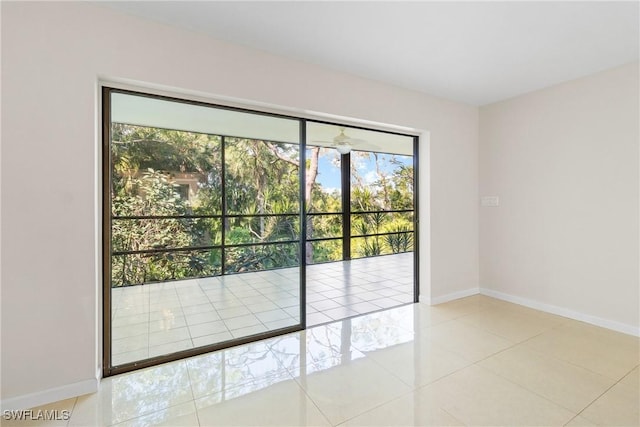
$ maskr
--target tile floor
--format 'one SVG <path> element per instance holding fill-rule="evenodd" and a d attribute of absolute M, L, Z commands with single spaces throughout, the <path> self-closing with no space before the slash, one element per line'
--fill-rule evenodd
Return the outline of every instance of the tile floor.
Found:
<path fill-rule="evenodd" d="M 69 410 L 72 414 L 68 421 L 40 425 L 96 426 L 116 426 L 316 425 L 349 426 L 391 425 L 548 426 L 640 426 L 640 339 L 483 296 L 474 296 L 435 306 L 413 304 L 330 323 L 299 332 L 104 379 L 98 393 L 58 402 L 39 409 Z M 6 421 L 4 425 L 25 425 Z"/>
<path fill-rule="evenodd" d="M 299 324 L 299 268 L 276 270 L 118 288 L 112 290 L 112 348 L 113 366 L 130 362 Z M 315 325 L 412 302 L 413 298 L 413 253 L 394 255 L 307 266 L 307 325 Z"/>

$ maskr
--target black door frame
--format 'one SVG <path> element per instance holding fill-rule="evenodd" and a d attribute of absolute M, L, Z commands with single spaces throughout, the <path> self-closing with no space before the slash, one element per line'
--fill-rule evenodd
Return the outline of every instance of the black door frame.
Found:
<path fill-rule="evenodd" d="M 311 119 L 223 105 L 113 87 L 105 85 L 101 88 L 102 102 L 102 119 L 101 123 L 102 147 L 102 292 L 103 299 L 102 334 L 102 376 L 106 377 L 185 358 L 306 329 L 306 251 L 307 235 L 306 231 L 307 211 L 305 196 L 306 172 L 306 136 L 308 122 L 327 124 L 404 136 L 413 137 L 414 210 L 414 303 L 419 301 L 419 264 L 418 155 L 419 137 L 397 132 L 375 129 L 354 125 Z M 300 130 L 299 137 L 300 149 L 299 154 L 300 210 L 299 214 L 300 226 L 299 246 L 300 250 L 299 278 L 300 288 L 300 323 L 296 325 L 236 339 L 140 360 L 112 367 L 112 343 L 111 264 L 112 249 L 111 244 L 112 217 L 111 200 L 111 93 L 119 93 L 193 105 L 287 119 L 298 121 Z M 343 173 L 342 179 L 350 180 L 350 176 Z M 346 252 L 347 260 L 351 253 Z M 343 219 L 345 209 L 343 200 Z M 346 244 L 348 249 L 351 241 Z M 347 224 L 351 221 L 349 216 Z M 350 198 L 350 194 L 345 195 Z"/>

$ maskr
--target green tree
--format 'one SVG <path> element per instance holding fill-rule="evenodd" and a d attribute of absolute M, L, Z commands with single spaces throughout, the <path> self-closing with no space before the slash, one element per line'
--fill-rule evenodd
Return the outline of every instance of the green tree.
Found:
<path fill-rule="evenodd" d="M 340 174 L 340 157 L 333 149 L 310 146 L 307 150 L 305 169 L 306 186 L 303 190 L 308 213 L 326 212 L 326 215 L 309 215 L 306 225 L 299 224 L 300 188 L 299 177 L 300 161 L 298 145 L 244 138 L 233 138 L 199 133 L 114 123 L 112 127 L 111 162 L 112 232 L 113 257 L 112 274 L 114 286 L 222 274 L 223 255 L 220 249 L 188 249 L 192 248 L 228 245 L 224 257 L 225 272 L 243 272 L 299 265 L 299 243 L 284 243 L 297 240 L 303 225 L 309 238 L 342 237 L 341 215 L 342 203 L 340 191 L 327 191 L 318 181 L 320 157 L 327 156 Z M 413 208 L 413 168 L 400 156 L 377 153 L 352 152 L 351 177 L 351 209 L 355 212 Z M 367 236 L 351 245 L 358 257 L 412 250 L 412 226 L 411 213 L 355 214 L 352 222 L 353 232 Z M 342 256 L 341 240 L 306 242 L 307 263 L 340 260 Z M 375 178 L 361 176 L 357 166 L 357 160 L 373 159 Z M 223 225 L 220 216 L 224 211 L 229 215 Z M 382 237 L 368 234 L 388 233 Z"/>

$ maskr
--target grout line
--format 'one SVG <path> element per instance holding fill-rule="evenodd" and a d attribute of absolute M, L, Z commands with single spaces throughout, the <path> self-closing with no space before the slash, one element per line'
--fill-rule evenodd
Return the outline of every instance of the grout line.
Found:
<path fill-rule="evenodd" d="M 634 367 L 608 388 L 596 398 L 594 399 L 580 411 L 578 412 L 574 418 L 581 415 L 585 410 L 602 397 L 617 385 L 625 378 L 634 370 L 639 366 L 637 365 Z"/>
<path fill-rule="evenodd" d="M 360 416 L 377 409 L 383 406 L 393 402 L 401 399 L 411 394 L 415 393 L 416 389 L 411 389 L 405 393 L 390 399 L 362 412 L 355 415 L 342 421 L 338 424 L 331 424 L 336 427 L 348 422 Z M 403 384 L 407 384 L 404 381 Z"/>
<path fill-rule="evenodd" d="M 534 336 L 522 342 L 513 345 L 475 362 L 473 364 L 517 386 L 534 394 L 555 405 L 565 409 L 573 414 L 574 410 L 552 400 L 536 391 L 516 382 L 509 377 L 479 365 L 479 363 L 499 354 L 505 352 L 523 344 L 530 340 L 542 335 L 550 330 L 556 328 L 550 328 L 550 329 Z M 565 424 L 565 425 L 569 423 L 578 416 L 583 413 L 586 409 L 610 390 L 632 372 L 637 367 L 633 367 L 630 371 L 614 383 L 589 403 L 569 420 Z M 613 380 L 613 379 L 584 367 L 562 359 L 558 358 L 554 356 L 541 353 L 535 349 L 530 349 L 542 357 L 547 357 L 561 362 L 590 372 L 606 379 Z"/>
<path fill-rule="evenodd" d="M 572 366 L 580 369 L 585 370 L 591 373 L 607 379 L 611 381 L 616 381 L 615 379 L 599 372 L 597 372 L 587 367 L 577 364 L 572 361 L 561 358 L 554 355 L 545 353 L 538 349 L 526 345 L 527 349 L 532 351 L 544 357 L 546 357 L 568 364 Z M 531 339 L 538 337 L 546 333 L 551 332 L 548 330 L 537 335 Z M 525 344 L 530 340 L 525 340 L 517 345 Z"/>
<path fill-rule="evenodd" d="M 538 392 L 518 383 L 511 379 L 499 373 L 493 371 L 480 365 L 479 366 L 477 362 L 473 364 L 479 368 L 508 382 L 517 387 L 535 395 L 544 400 L 571 413 L 574 413 L 574 410 L 567 407 L 559 403 L 552 400 L 548 397 L 543 395 Z M 570 420 L 568 420 L 565 424 L 570 422 L 574 418 L 579 414 L 575 414 Z"/>
<path fill-rule="evenodd" d="M 336 291 L 344 292 L 353 287 L 358 287 L 369 293 L 377 294 L 378 290 L 393 290 L 399 294 L 389 297 L 379 294 L 379 298 L 373 299 L 363 299 L 357 302 L 344 304 L 327 297 L 314 303 L 326 301 L 331 301 L 341 306 L 336 308 L 345 308 L 357 313 L 353 315 L 334 319 L 325 314 L 325 310 L 315 311 L 331 319 L 326 322 L 322 322 L 308 326 L 316 326 L 387 310 L 393 308 L 411 304 L 412 302 L 404 303 L 393 298 L 404 293 L 397 288 L 408 287 L 397 282 L 397 286 L 388 286 L 378 287 L 372 285 L 390 281 L 381 273 L 393 266 L 403 265 L 403 262 L 376 264 L 372 271 L 362 271 L 372 264 L 369 260 L 363 259 L 361 260 L 353 260 L 349 263 L 341 262 L 329 274 L 325 271 L 317 282 L 323 287 L 329 288 L 318 292 L 321 296 L 323 292 Z M 248 315 L 252 315 L 257 318 L 256 312 L 250 309 L 241 297 L 236 296 L 233 292 L 234 286 L 248 287 L 254 290 L 257 296 L 263 296 L 267 301 L 276 305 L 276 310 L 283 310 L 290 307 L 281 307 L 277 304 L 282 298 L 270 298 L 262 293 L 265 288 L 269 289 L 268 293 L 281 293 L 288 294 L 287 298 L 299 298 L 287 290 L 287 286 L 284 290 L 278 281 L 284 280 L 286 285 L 290 280 L 289 276 L 277 270 L 274 274 L 260 274 L 260 272 L 254 272 L 260 283 L 266 285 L 259 289 L 253 286 L 251 281 L 244 277 L 232 277 L 236 280 L 225 283 L 222 276 L 218 277 L 207 278 L 209 283 L 213 283 L 213 288 L 203 288 L 203 284 L 200 278 L 196 278 L 196 293 L 204 295 L 207 302 L 212 308 L 206 312 L 213 312 L 219 317 L 229 334 L 233 335 L 226 322 L 229 318 L 222 318 L 215 304 L 206 293 L 217 287 L 222 287 L 222 292 L 229 292 L 234 300 L 238 300 L 243 308 L 249 311 Z M 185 319 L 185 325 L 193 348 L 195 348 L 194 338 L 191 334 L 190 325 L 186 321 L 187 315 L 184 310 L 183 300 L 188 299 L 192 296 L 190 292 L 181 297 L 177 283 L 171 282 L 171 286 L 166 286 L 166 283 L 159 283 L 159 289 L 152 288 L 154 284 L 150 284 L 149 291 L 144 293 L 143 299 L 146 299 L 147 313 L 147 337 L 148 341 L 146 350 L 148 358 L 152 347 L 150 341 L 152 320 L 151 300 L 159 295 L 171 299 L 175 296 Z M 354 304 L 368 303 L 380 308 L 361 313 L 353 309 Z M 345 287 L 344 275 L 357 278 L 362 276 L 364 281 L 352 285 L 348 283 Z M 373 301 L 381 299 L 398 302 L 387 307 L 379 306 Z M 357 294 L 346 294 L 337 299 L 352 296 L 360 299 Z M 262 327 L 271 330 L 267 325 L 258 318 Z M 361 288 L 361 285 L 369 285 L 369 289 Z M 308 277 L 308 282 L 313 282 L 313 277 Z M 178 340 L 173 343 L 177 343 L 184 340 Z M 156 305 L 161 304 L 155 301 Z"/>
<path fill-rule="evenodd" d="M 465 426 L 468 424 L 466 424 L 460 420 L 455 416 L 448 411 L 442 407 L 439 407 L 440 411 L 441 410 L 454 419 L 460 423 L 461 425 Z"/>
<path fill-rule="evenodd" d="M 76 407 L 78 403 L 79 396 L 75 398 L 74 403 L 71 409 L 71 412 L 69 418 L 66 423 L 66 426 L 68 427 L 71 422 L 71 420 L 73 417 Z"/>

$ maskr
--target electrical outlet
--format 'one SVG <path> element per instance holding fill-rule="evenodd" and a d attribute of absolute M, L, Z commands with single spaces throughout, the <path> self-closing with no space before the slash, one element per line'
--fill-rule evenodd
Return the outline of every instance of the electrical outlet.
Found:
<path fill-rule="evenodd" d="M 499 197 L 497 196 L 482 196 L 481 199 L 481 206 L 484 207 L 498 207 L 499 205 Z"/>

